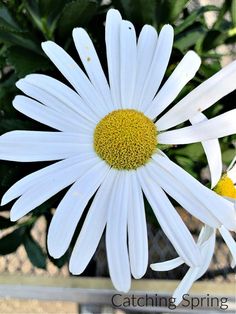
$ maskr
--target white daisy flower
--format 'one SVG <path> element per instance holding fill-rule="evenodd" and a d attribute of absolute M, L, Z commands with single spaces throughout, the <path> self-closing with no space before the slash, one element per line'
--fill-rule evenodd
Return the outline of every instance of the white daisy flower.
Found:
<path fill-rule="evenodd" d="M 161 226 L 180 256 L 191 266 L 201 265 L 200 251 L 183 221 L 167 197 L 166 192 L 194 216 L 214 228 L 224 225 L 227 229 L 236 230 L 236 224 L 233 220 L 234 209 L 228 202 L 202 185 L 181 168 L 169 160 L 158 148 L 158 144 L 186 144 L 225 136 L 236 132 L 236 110 L 232 110 L 222 115 L 196 125 L 168 131 L 168 129 L 188 120 L 198 112 L 205 110 L 221 98 L 235 89 L 236 63 L 229 65 L 191 92 L 164 115 L 159 116 L 173 101 L 187 82 L 193 78 L 200 65 L 200 58 L 192 51 L 187 53 L 162 88 L 158 91 L 166 70 L 171 52 L 173 40 L 173 28 L 169 25 L 164 26 L 158 36 L 155 29 L 148 25 L 144 25 L 137 42 L 134 26 L 129 22 L 122 19 L 118 11 L 108 10 L 105 32 L 109 80 L 108 84 L 92 42 L 84 29 L 76 28 L 73 32 L 73 38 L 81 60 L 86 71 L 87 76 L 69 55 L 55 43 L 49 41 L 41 44 L 44 51 L 73 87 L 73 89 L 50 77 L 39 74 L 28 75 L 16 84 L 27 96 L 17 96 L 13 103 L 15 108 L 29 117 L 54 128 L 59 132 L 16 131 L 7 133 L 0 137 L 0 159 L 27 162 L 60 160 L 52 165 L 26 176 L 11 187 L 2 198 L 2 205 L 18 198 L 11 210 L 11 220 L 17 220 L 66 187 L 72 185 L 57 208 L 48 231 L 48 252 L 57 259 L 66 252 L 78 222 L 89 200 L 95 195 L 70 258 L 69 270 L 74 274 L 82 273 L 95 252 L 106 225 L 106 244 L 109 270 L 114 286 L 121 291 L 128 291 L 131 283 L 131 273 L 136 278 L 141 278 L 146 271 L 148 260 L 148 245 L 143 193 L 147 198 Z"/>
<path fill-rule="evenodd" d="M 236 204 L 236 155 L 227 170 L 226 173 L 219 177 L 219 169 L 222 169 L 221 153 L 218 140 L 210 140 L 210 141 L 202 143 L 209 163 L 212 181 L 212 187 L 216 193 L 227 199 L 230 202 Z M 174 292 L 173 297 L 175 300 L 175 304 L 178 305 L 182 300 L 182 296 L 187 293 L 195 281 L 202 277 L 209 267 L 214 253 L 216 237 L 216 228 L 205 225 L 200 232 L 197 243 L 201 253 L 202 264 L 196 267 L 194 266 L 190 267 L 188 271 Z M 232 255 L 232 268 L 234 268 L 236 263 L 236 243 L 230 232 L 222 224 L 218 229 Z M 185 263 L 185 261 L 180 257 L 164 262 L 151 264 L 150 267 L 155 271 L 168 271 L 176 268 Z M 198 114 L 192 121 L 192 123 L 198 123 L 205 120 L 207 118 L 202 114 Z"/>

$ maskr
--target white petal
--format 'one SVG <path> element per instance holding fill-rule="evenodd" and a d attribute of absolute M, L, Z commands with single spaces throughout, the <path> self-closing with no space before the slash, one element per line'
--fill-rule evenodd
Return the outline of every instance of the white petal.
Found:
<path fill-rule="evenodd" d="M 114 106 L 116 109 L 121 108 L 120 80 L 120 24 L 122 19 L 118 10 L 110 9 L 107 14 L 106 20 L 105 31 L 106 48 L 108 67 L 109 78 L 110 88 Z"/>
<path fill-rule="evenodd" d="M 20 79 L 16 84 L 17 87 L 30 97 L 34 98 L 42 103 L 46 106 L 56 111 L 69 117 L 82 117 L 89 121 L 96 123 L 99 119 L 99 115 L 95 112 L 96 109 L 91 110 L 91 109 L 81 98 L 76 92 L 61 82 L 49 76 L 41 74 L 29 74 L 24 79 Z"/>
<path fill-rule="evenodd" d="M 210 119 L 191 126 L 186 127 L 175 130 L 169 131 L 164 132 L 158 135 L 158 142 L 161 144 L 172 144 L 176 145 L 181 144 L 186 144 L 215 139 L 234 134 L 236 133 L 236 109 L 234 109 L 215 117 Z M 157 128 L 159 131 L 159 125 L 157 121 Z"/>
<path fill-rule="evenodd" d="M 209 224 L 215 227 L 219 227 L 220 223 L 210 211 L 202 200 L 201 195 L 198 191 L 198 189 L 195 193 L 195 182 L 191 182 L 196 180 L 183 170 L 183 173 L 180 174 L 176 172 L 177 165 L 173 163 L 169 160 L 165 156 L 161 158 L 158 156 L 153 156 L 156 162 L 155 166 L 149 165 L 152 167 L 153 175 L 155 175 L 155 179 L 158 184 L 173 198 L 182 206 L 194 216 L 198 218 L 199 220 Z M 166 162 L 165 158 L 168 160 Z"/>
<path fill-rule="evenodd" d="M 58 160 L 66 158 L 82 152 L 92 152 L 93 148 L 92 143 L 84 144 L 79 144 L 79 136 L 75 133 L 54 132 L 34 131 L 13 131 L 6 133 L 0 137 L 0 159 L 24 162 L 43 161 Z"/>
<path fill-rule="evenodd" d="M 214 233 L 215 235 L 215 228 L 213 228 L 208 225 L 204 225 L 201 230 L 199 235 L 198 238 L 197 244 L 201 246 L 202 245 L 206 242 L 211 238 Z"/>
<path fill-rule="evenodd" d="M 155 271 L 169 271 L 174 269 L 178 267 L 184 263 L 184 260 L 180 257 L 178 257 L 176 258 L 168 261 L 156 263 L 150 264 L 151 269 Z"/>
<path fill-rule="evenodd" d="M 106 115 L 108 112 L 102 98 L 98 93 L 85 74 L 70 56 L 59 46 L 56 43 L 49 41 L 42 43 L 42 48 L 46 54 L 51 60 L 59 70 L 67 79 L 88 105 L 102 115 Z"/>
<path fill-rule="evenodd" d="M 49 227 L 47 240 L 48 244 L 48 248 L 49 254 L 55 258 L 61 257 L 66 251 L 69 246 L 70 242 L 72 238 L 77 225 L 86 206 L 88 202 L 100 185 L 104 179 L 107 173 L 109 168 L 105 162 L 99 161 L 91 169 L 87 168 L 83 175 L 78 179 L 68 191 L 62 200 L 57 208 Z"/>
<path fill-rule="evenodd" d="M 73 31 L 73 38 L 78 52 L 82 62 L 89 77 L 92 83 L 97 90 L 101 95 L 106 105 L 109 110 L 113 110 L 113 106 L 111 96 L 110 90 L 105 76 L 95 49 L 93 44 L 91 40 L 86 31 L 82 28 L 75 28 Z"/>
<path fill-rule="evenodd" d="M 170 128 L 190 119 L 198 113 L 203 111 L 208 108 L 215 103 L 220 99 L 234 90 L 235 90 L 236 86 L 235 82 L 236 80 L 236 61 L 235 61 L 225 67 L 220 71 L 204 82 L 196 88 L 185 97 L 172 108 L 162 117 L 158 120 L 159 130 L 165 130 Z"/>
<path fill-rule="evenodd" d="M 195 280 L 199 270 L 199 267 L 194 267 L 196 268 L 190 268 L 180 283 L 176 289 L 173 294 L 173 298 L 175 299 L 175 304 L 178 305 L 182 300 L 183 295 L 188 292 Z"/>
<path fill-rule="evenodd" d="M 63 189 L 70 185 L 74 182 L 94 165 L 101 161 L 97 158 L 92 158 L 72 165 L 65 168 L 64 167 L 59 171 L 53 173 L 49 176 L 41 178 L 32 186 L 16 201 L 11 210 L 10 214 L 13 221 L 17 220 L 38 206 Z"/>
<path fill-rule="evenodd" d="M 141 104 L 141 96 L 144 84 L 147 76 L 150 69 L 153 58 L 157 44 L 158 37 L 155 28 L 149 25 L 145 25 L 142 29 L 139 36 L 138 40 L 137 49 L 137 67 L 136 80 L 134 94 L 133 103 L 135 108 L 138 110 Z"/>
<path fill-rule="evenodd" d="M 164 190 L 180 203 L 185 208 L 193 215 L 205 223 L 213 227 L 218 227 L 222 224 L 230 230 L 234 230 L 236 227 L 236 223 L 234 206 L 229 202 L 203 185 L 179 166 L 166 157 L 158 154 L 152 156 L 157 163 L 152 169 L 152 172 L 156 171 L 155 178 L 159 183 L 159 177 L 163 174 L 162 182 L 160 184 Z M 174 186 L 173 192 L 169 187 Z M 189 202 L 186 202 L 187 206 L 185 206 L 185 201 L 189 199 Z M 192 207 L 190 202 L 192 198 Z"/>
<path fill-rule="evenodd" d="M 211 189 L 213 189 L 220 179 L 222 174 L 222 158 L 220 145 L 218 139 L 214 139 L 212 140 L 204 141 L 201 143 L 205 152 L 207 159 L 211 177 Z M 190 119 L 190 121 L 193 125 L 198 123 L 202 121 L 206 121 L 207 119 L 205 115 L 201 113 L 197 113 L 194 117 Z"/>
<path fill-rule="evenodd" d="M 60 131 L 71 132 L 78 132 L 81 128 L 87 130 L 91 132 L 93 129 L 93 125 L 88 123 L 79 117 L 75 117 L 71 118 L 66 115 L 57 112 L 48 107 L 43 105 L 36 101 L 28 97 L 17 95 L 13 101 L 13 105 L 15 109 L 33 119 L 39 122 L 49 126 Z"/>
<path fill-rule="evenodd" d="M 190 265 L 198 265 L 200 261 L 200 252 L 189 231 L 179 215 L 163 191 L 155 181 L 150 176 L 149 167 L 145 166 L 137 170 L 142 188 L 145 195 L 152 208 L 157 219 L 163 230 L 176 250 L 180 257 L 181 257 Z"/>
<path fill-rule="evenodd" d="M 236 262 L 236 243 L 234 239 L 228 230 L 223 226 L 219 229 L 219 230 L 222 236 L 230 251 L 233 258 L 234 265 Z"/>
<path fill-rule="evenodd" d="M 137 54 L 136 35 L 135 30 L 133 24 L 128 21 L 122 21 L 120 25 L 120 77 L 121 99 L 121 104 L 122 108 L 131 108 L 135 105 L 133 102 L 133 98 L 136 76 L 137 58 Z"/>
<path fill-rule="evenodd" d="M 97 247 L 104 230 L 105 226 L 107 222 L 108 206 L 110 195 L 117 172 L 116 170 L 111 169 L 99 189 L 95 196 L 91 206 L 85 220 L 77 240 L 74 247 L 70 260 L 69 267 L 70 272 L 77 275 L 82 273 L 87 266 L 93 255 Z"/>
<path fill-rule="evenodd" d="M 199 182 L 193 177 L 180 167 L 174 163 L 169 159 L 160 155 L 161 154 L 157 154 L 153 156 L 154 160 L 158 163 L 159 167 L 159 172 L 165 173 L 165 176 L 168 176 L 168 172 L 171 176 L 173 183 L 176 187 L 176 194 L 170 194 L 173 198 L 177 200 L 181 204 L 184 200 L 179 199 L 180 189 L 185 193 L 186 200 L 189 194 L 191 196 L 192 202 L 196 201 L 200 206 L 195 208 L 195 211 L 188 203 L 188 206 L 184 206 L 190 213 L 202 221 L 206 224 L 212 227 L 217 227 L 222 224 L 230 230 L 234 230 L 236 227 L 235 212 L 233 204 L 232 204 L 214 192 L 209 189 Z M 164 188 L 169 195 L 168 186 Z M 158 180 L 158 176 L 156 174 L 156 180 Z M 201 207 L 201 210 L 198 209 Z"/>
<path fill-rule="evenodd" d="M 211 233 L 210 239 L 209 237 L 201 246 L 202 264 L 200 267 L 194 267 L 190 268 L 176 289 L 173 295 L 173 298 L 176 298 L 175 304 L 178 305 L 182 300 L 182 296 L 187 293 L 195 281 L 201 277 L 207 270 L 209 266 L 214 252 L 215 242 L 215 230 L 211 228 L 210 234 Z M 208 237 L 209 233 L 208 226 L 205 226 L 203 230 L 202 236 L 203 238 Z"/>
<path fill-rule="evenodd" d="M 129 254 L 130 258 L 131 272 L 134 278 L 138 279 L 142 277 L 145 273 L 147 268 L 148 262 L 148 247 L 147 230 L 145 212 L 143 197 L 142 192 L 137 176 L 136 171 L 130 171 L 129 174 L 131 176 L 130 197 L 130 201 L 128 215 L 128 234 Z"/>
<path fill-rule="evenodd" d="M 169 25 L 165 25 L 161 30 L 159 36 L 155 53 L 147 76 L 143 87 L 140 101 L 141 105 L 140 109 L 144 112 L 151 101 L 152 101 L 160 85 L 165 73 L 169 60 L 172 48 L 174 35 L 173 28 Z"/>
<path fill-rule="evenodd" d="M 215 244 L 216 236 L 216 230 L 206 225 L 205 225 L 203 229 L 202 236 L 201 242 L 200 247 L 201 254 L 202 258 L 202 264 L 200 268 L 199 266 L 199 269 L 195 279 L 196 280 L 203 276 L 209 267 L 214 253 Z"/>
<path fill-rule="evenodd" d="M 78 156 L 70 157 L 70 158 L 57 162 L 49 166 L 45 167 L 26 176 L 21 179 L 14 184 L 4 195 L 2 199 L 1 206 L 5 205 L 6 204 L 25 193 L 28 190 L 35 185 L 42 179 L 44 179 L 50 176 L 62 171 L 66 168 L 79 163 L 84 160 L 87 160 L 92 158 L 95 157 L 95 153 L 82 153 Z"/>
<path fill-rule="evenodd" d="M 201 60 L 197 54 L 193 51 L 188 51 L 175 69 L 169 78 L 166 82 L 153 100 L 147 108 L 145 114 L 152 119 L 156 117 L 168 107 L 174 100 L 178 95 L 185 85 L 194 77 L 200 66 Z"/>
<path fill-rule="evenodd" d="M 130 289 L 131 281 L 130 266 L 128 254 L 127 243 L 127 219 L 129 203 L 130 191 L 130 180 L 129 173 L 125 171 L 119 171 L 115 182 L 113 188 L 110 201 L 108 205 L 108 218 L 106 232 L 106 243 L 108 264 L 109 268 L 110 276 L 115 287 L 119 291 L 126 292 Z"/>

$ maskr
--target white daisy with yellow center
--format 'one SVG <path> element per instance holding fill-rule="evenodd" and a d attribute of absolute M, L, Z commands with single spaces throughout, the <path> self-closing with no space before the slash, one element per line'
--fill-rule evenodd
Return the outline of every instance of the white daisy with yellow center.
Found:
<path fill-rule="evenodd" d="M 131 273 L 136 278 L 142 277 L 146 271 L 148 260 L 148 245 L 143 192 L 152 207 L 158 221 L 178 253 L 191 266 L 196 266 L 201 262 L 200 251 L 187 228 L 167 197 L 166 192 L 197 218 L 215 228 L 222 225 L 231 230 L 236 229 L 236 224 L 233 220 L 234 210 L 231 204 L 202 185 L 160 151 L 158 144 L 186 144 L 225 136 L 236 132 L 236 109 L 200 124 L 168 131 L 167 130 L 186 121 L 200 111 L 204 111 L 218 100 L 235 89 L 236 71 L 236 63 L 231 64 L 202 84 L 164 114 L 159 116 L 173 101 L 187 82 L 193 78 L 200 65 L 200 58 L 192 51 L 187 53 L 160 90 L 159 88 L 164 76 L 172 49 L 173 37 L 173 28 L 169 25 L 164 26 L 159 35 L 154 28 L 148 25 L 144 26 L 137 40 L 134 27 L 131 23 L 122 19 L 118 11 L 111 9 L 107 15 L 105 30 L 109 85 L 103 71 L 93 44 L 85 30 L 76 27 L 73 32 L 74 42 L 87 75 L 81 69 L 71 57 L 55 43 L 49 41 L 42 44 L 43 50 L 69 82 L 73 89 L 53 78 L 40 74 L 30 74 L 16 84 L 27 96 L 17 96 L 13 103 L 15 108 L 26 115 L 59 131 L 56 132 L 16 131 L 4 134 L 0 139 L 0 159 L 29 162 L 58 160 L 54 164 L 31 174 L 14 184 L 3 197 L 2 205 L 18 197 L 11 211 L 11 220 L 17 220 L 66 187 L 71 186 L 57 208 L 48 231 L 48 250 L 53 257 L 57 258 L 63 255 L 69 247 L 72 237 L 85 208 L 92 196 L 95 195 L 84 222 L 70 259 L 69 269 L 74 274 L 81 274 L 92 257 L 106 226 L 106 244 L 109 269 L 114 286 L 120 291 L 128 291 L 131 283 Z"/>

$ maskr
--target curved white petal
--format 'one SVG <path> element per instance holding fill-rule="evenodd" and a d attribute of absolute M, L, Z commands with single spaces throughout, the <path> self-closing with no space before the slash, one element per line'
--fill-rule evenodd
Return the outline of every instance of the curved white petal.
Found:
<path fill-rule="evenodd" d="M 134 92 L 133 99 L 133 107 L 139 109 L 141 102 L 141 96 L 144 84 L 147 76 L 150 69 L 153 58 L 157 44 L 158 37 L 155 28 L 149 25 L 145 25 L 142 29 L 139 36 L 137 46 L 137 60 L 136 79 Z"/>
<path fill-rule="evenodd" d="M 142 277 L 145 273 L 147 268 L 148 262 L 148 247 L 147 230 L 145 212 L 143 197 L 141 187 L 138 181 L 136 171 L 130 171 L 129 174 L 131 178 L 130 183 L 130 200 L 128 214 L 128 234 L 129 254 L 130 258 L 131 272 L 134 278 L 138 279 Z"/>
<path fill-rule="evenodd" d="M 13 105 L 15 109 L 29 117 L 39 122 L 49 126 L 60 131 L 71 132 L 77 132 L 81 129 L 84 129 L 91 133 L 93 130 L 93 124 L 86 123 L 81 117 L 68 117 L 65 113 L 64 115 L 55 111 L 48 107 L 43 105 L 36 101 L 28 97 L 17 95 L 13 101 Z"/>
<path fill-rule="evenodd" d="M 173 42 L 174 33 L 173 28 L 169 25 L 165 25 L 161 30 L 158 40 L 154 56 L 147 76 L 142 91 L 140 102 L 141 103 L 140 108 L 143 111 L 145 111 L 147 107 L 154 97 L 157 92 L 165 73 L 169 60 L 172 48 Z"/>
<path fill-rule="evenodd" d="M 234 109 L 215 117 L 210 119 L 191 126 L 186 127 L 175 130 L 163 132 L 158 135 L 158 142 L 161 144 L 172 144 L 176 145 L 181 144 L 186 144 L 215 139 L 234 134 L 236 133 L 236 109 Z M 159 131 L 159 125 L 156 121 L 157 128 Z"/>
<path fill-rule="evenodd" d="M 194 216 L 200 220 L 214 227 L 219 227 L 221 223 L 216 218 L 210 211 L 201 198 L 201 194 L 196 191 L 195 182 L 191 181 L 196 179 L 191 177 L 188 173 L 183 170 L 183 173 L 180 174 L 176 172 L 177 165 L 176 165 L 169 160 L 164 160 L 165 156 L 161 158 L 158 156 L 153 156 L 154 160 L 157 162 L 154 166 L 150 165 L 150 166 L 155 174 L 155 179 L 158 184 L 173 198 L 184 208 Z"/>
<path fill-rule="evenodd" d="M 108 111 L 104 103 L 102 98 L 96 90 L 85 74 L 71 57 L 59 46 L 56 43 L 49 41 L 42 43 L 42 48 L 46 54 L 51 60 L 59 70 L 67 79 L 88 105 L 101 115 L 107 115 Z"/>
<path fill-rule="evenodd" d="M 175 303 L 177 306 L 182 300 L 182 296 L 187 293 L 195 281 L 201 277 L 207 270 L 209 266 L 214 252 L 215 242 L 215 230 L 206 226 L 203 229 L 202 235 L 202 239 L 203 243 L 201 244 L 200 249 L 202 257 L 202 263 L 200 267 L 191 267 L 186 274 L 174 292 L 173 297 L 174 298 L 176 298 Z M 209 238 L 209 234 L 210 232 L 210 236 Z"/>
<path fill-rule="evenodd" d="M 83 175 L 78 179 L 68 191 L 62 200 L 57 208 L 49 227 L 47 241 L 49 254 L 55 258 L 59 258 L 64 254 L 69 246 L 70 242 L 72 238 L 77 225 L 86 206 L 88 202 L 100 185 L 104 179 L 107 173 L 109 168 L 105 162 L 99 160 L 91 169 L 87 168 Z"/>
<path fill-rule="evenodd" d="M 105 31 L 106 50 L 108 67 L 109 79 L 110 88 L 114 106 L 117 109 L 121 108 L 120 80 L 120 24 L 122 20 L 120 13 L 116 10 L 110 9 L 107 14 L 106 20 Z"/>
<path fill-rule="evenodd" d="M 108 264 L 109 268 L 110 276 L 115 287 L 119 291 L 126 292 L 130 289 L 131 281 L 130 266 L 128 254 L 127 241 L 127 219 L 129 206 L 130 190 L 130 179 L 128 171 L 119 171 L 115 182 L 113 188 L 110 201 L 108 205 L 108 218 L 106 232 L 106 244 Z"/>
<path fill-rule="evenodd" d="M 173 245 L 180 257 L 181 257 L 190 265 L 199 265 L 200 261 L 200 252 L 189 231 L 179 215 L 173 206 L 170 202 L 166 195 L 157 183 L 151 178 L 149 165 L 141 168 L 138 168 L 137 172 L 139 176 L 141 186 L 146 197 L 152 208 L 157 219 L 163 230 Z"/>
<path fill-rule="evenodd" d="M 46 106 L 58 112 L 71 118 L 75 117 L 83 117 L 87 121 L 97 123 L 102 116 L 96 113 L 96 109 L 91 110 L 91 109 L 74 90 L 69 87 L 61 82 L 49 76 L 41 74 L 31 74 L 20 80 L 16 83 L 17 87 L 27 95 L 37 100 L 42 103 Z"/>
<path fill-rule="evenodd" d="M 66 158 L 82 152 L 93 152 L 93 148 L 92 143 L 80 144 L 79 136 L 75 133 L 54 132 L 34 131 L 12 131 L 7 133 L 6 133 L 0 137 L 0 159 L 24 162 L 43 161 L 58 160 Z"/>
<path fill-rule="evenodd" d="M 235 230 L 236 226 L 235 212 L 233 204 L 232 204 L 220 196 L 203 185 L 184 170 L 165 156 L 156 153 L 153 157 L 157 164 L 151 170 L 152 172 L 156 172 L 155 178 L 159 183 L 159 177 L 163 174 L 160 184 L 164 190 L 180 203 L 183 207 L 200 220 L 214 228 L 214 227 L 218 227 L 222 224 L 230 230 Z M 189 204 L 184 202 L 189 199 Z M 192 207 L 190 202 L 192 198 Z M 171 186 L 174 187 L 172 191 Z"/>
<path fill-rule="evenodd" d="M 94 86 L 101 95 L 106 105 L 109 110 L 113 110 L 114 108 L 112 102 L 110 90 L 104 73 L 98 57 L 97 53 L 91 40 L 89 36 L 86 31 L 82 28 L 75 28 L 73 31 L 73 37 L 75 44 L 76 48 L 90 80 Z"/>
<path fill-rule="evenodd" d="M 178 258 L 173 259 L 163 262 L 156 263 L 150 264 L 151 269 L 155 271 L 169 271 L 174 269 L 178 267 L 184 263 L 184 260 L 180 257 L 176 257 Z"/>
<path fill-rule="evenodd" d="M 158 120 L 159 130 L 165 130 L 175 126 L 183 122 L 188 120 L 194 116 L 199 112 L 201 112 L 208 108 L 215 103 L 220 99 L 234 90 L 235 90 L 236 86 L 235 82 L 236 80 L 236 61 L 235 61 L 225 67 L 210 78 L 205 81 L 191 92 L 179 102 L 164 115 Z"/>
<path fill-rule="evenodd" d="M 62 171 L 66 168 L 79 163 L 83 161 L 83 160 L 87 160 L 95 157 L 95 153 L 82 153 L 78 156 L 70 157 L 70 158 L 63 160 L 62 160 L 51 165 L 43 168 L 28 175 L 24 177 L 18 181 L 4 194 L 1 202 L 1 206 L 5 205 L 6 204 L 25 193 L 28 190 L 35 185 L 42 179 L 44 179 L 50 176 Z"/>
<path fill-rule="evenodd" d="M 234 265 L 236 262 L 236 243 L 234 239 L 228 230 L 223 226 L 219 229 L 219 230 L 222 236 L 230 251 L 233 258 Z"/>
<path fill-rule="evenodd" d="M 182 299 L 183 295 L 189 290 L 196 279 L 196 277 L 199 271 L 199 267 L 194 267 L 196 268 L 190 268 L 178 286 L 174 292 L 172 297 L 174 298 L 176 306 L 177 305 L 182 301 Z"/>
<path fill-rule="evenodd" d="M 220 145 L 218 139 L 212 139 L 214 140 L 210 140 L 201 142 L 202 145 L 206 155 L 210 172 L 211 178 L 211 189 L 213 189 L 220 179 L 222 174 L 222 158 Z M 206 121 L 207 119 L 205 115 L 201 113 L 198 113 L 198 114 L 190 119 L 190 121 L 193 125 L 203 121 Z"/>
<path fill-rule="evenodd" d="M 110 194 L 113 188 L 113 184 L 117 174 L 117 170 L 110 169 L 110 170 L 100 187 L 95 196 L 91 206 L 89 210 L 83 225 L 78 238 L 75 244 L 72 254 L 70 258 L 69 269 L 71 273 L 77 275 L 82 273 L 87 266 L 93 255 L 97 247 L 103 233 L 105 226 L 107 222 L 108 209 L 108 205 L 110 198 Z"/>
<path fill-rule="evenodd" d="M 130 108 L 134 107 L 133 98 L 136 78 L 137 56 L 136 33 L 133 24 L 128 21 L 122 21 L 120 25 L 120 80 L 121 100 L 121 104 L 122 108 Z"/>
<path fill-rule="evenodd" d="M 35 184 L 28 189 L 15 203 L 12 208 L 10 214 L 11 220 L 14 221 L 20 218 L 38 206 L 63 189 L 70 185 L 74 182 L 94 165 L 101 162 L 98 158 L 92 158 L 72 165 L 65 168 L 64 167 L 59 171 L 53 173 L 49 176 L 41 178 L 35 182 Z"/>
<path fill-rule="evenodd" d="M 199 56 L 193 51 L 188 51 L 175 69 L 161 89 L 146 109 L 145 113 L 149 118 L 153 119 L 165 110 L 174 100 L 178 95 L 185 85 L 194 77 L 200 66 L 201 60 Z"/>
<path fill-rule="evenodd" d="M 206 225 L 203 228 L 203 230 L 201 238 L 199 242 L 202 259 L 202 263 L 200 267 L 195 280 L 197 280 L 201 277 L 202 277 L 209 267 L 213 256 L 214 252 L 216 237 L 216 230 Z"/>

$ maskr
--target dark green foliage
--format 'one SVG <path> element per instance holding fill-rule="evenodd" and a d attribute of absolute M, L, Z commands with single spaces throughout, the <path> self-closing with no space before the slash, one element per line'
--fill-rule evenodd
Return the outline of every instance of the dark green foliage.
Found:
<path fill-rule="evenodd" d="M 46 269 L 46 256 L 39 244 L 35 241 L 29 232 L 27 232 L 24 237 L 23 243 L 27 254 L 30 260 L 33 265 L 39 268 Z"/>
<path fill-rule="evenodd" d="M 8 234 L 0 239 L 0 255 L 4 255 L 9 254 L 13 252 L 21 245 L 23 241 L 25 228 L 23 227 L 19 227 L 12 232 Z"/>

